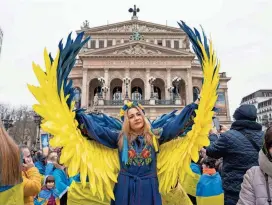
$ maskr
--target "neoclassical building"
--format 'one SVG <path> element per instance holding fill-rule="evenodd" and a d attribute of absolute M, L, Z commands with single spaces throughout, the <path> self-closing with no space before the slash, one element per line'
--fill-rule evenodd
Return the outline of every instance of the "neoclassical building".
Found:
<path fill-rule="evenodd" d="M 202 83 L 202 70 L 200 64 L 195 58 L 195 54 L 191 52 L 188 38 L 184 32 L 179 28 L 172 27 L 138 20 L 137 16 L 133 16 L 131 20 L 97 27 L 90 28 L 87 20 L 78 32 L 84 31 L 85 38 L 91 35 L 91 39 L 85 46 L 78 55 L 78 59 L 69 77 L 74 80 L 74 86 L 78 88 L 78 94 L 77 98 L 78 102 L 82 107 L 86 107 L 90 111 L 97 110 L 118 117 L 120 108 L 123 104 L 125 99 L 130 99 L 139 102 L 144 105 L 146 111 L 146 115 L 152 119 L 164 113 L 177 109 L 181 110 L 185 105 L 196 100 L 200 91 Z M 228 97 L 228 88 L 227 84 L 230 79 L 225 72 L 220 74 L 220 82 L 218 104 L 221 110 L 217 113 L 221 121 L 227 123 L 230 121 Z"/>

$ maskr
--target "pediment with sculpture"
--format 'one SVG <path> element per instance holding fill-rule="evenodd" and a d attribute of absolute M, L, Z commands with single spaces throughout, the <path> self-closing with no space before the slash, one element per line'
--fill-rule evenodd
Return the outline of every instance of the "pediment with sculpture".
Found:
<path fill-rule="evenodd" d="M 83 30 L 87 33 L 123 33 L 134 32 L 136 31 L 142 33 L 176 33 L 176 32 L 180 33 L 184 33 L 181 29 L 169 26 L 157 24 L 154 23 L 137 20 L 128 20 L 130 21 L 125 21 L 123 22 L 106 25 L 97 27 L 89 28 L 91 27 L 82 27 L 82 31 Z"/>

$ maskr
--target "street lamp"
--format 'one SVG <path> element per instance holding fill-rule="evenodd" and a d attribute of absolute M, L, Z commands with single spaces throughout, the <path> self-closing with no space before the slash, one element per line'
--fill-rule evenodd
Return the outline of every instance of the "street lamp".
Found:
<path fill-rule="evenodd" d="M 102 89 L 101 89 L 105 96 L 106 99 L 106 95 L 109 89 L 107 86 L 103 86 Z"/>
<path fill-rule="evenodd" d="M 170 99 L 173 100 L 173 96 L 172 96 L 174 89 L 174 87 L 170 86 L 171 87 L 167 87 L 169 88 L 167 89 L 170 94 Z"/>
<path fill-rule="evenodd" d="M 3 123 L 4 127 L 6 130 L 7 131 L 9 131 L 7 130 L 13 126 L 13 121 L 10 117 L 10 115 L 8 115 L 4 118 L 3 116 L 1 119 Z"/>
<path fill-rule="evenodd" d="M 40 132 L 41 118 L 42 120 L 41 116 L 36 113 L 34 115 L 34 121 L 38 128 L 37 133 L 36 142 L 36 146 L 37 144 L 40 148 Z"/>
<path fill-rule="evenodd" d="M 151 86 L 151 98 L 155 97 L 154 96 L 154 84 L 153 86 L 155 79 L 156 81 L 156 78 L 152 76 L 152 77 L 149 78 L 149 82 Z"/>
<path fill-rule="evenodd" d="M 176 93 L 175 91 L 176 98 L 179 98 L 178 87 L 180 83 L 181 79 L 182 78 L 176 77 L 175 77 L 172 82 L 175 87 L 175 89 Z"/>
<path fill-rule="evenodd" d="M 128 86 L 131 80 L 129 77 L 125 77 L 124 79 L 123 77 L 123 81 L 126 86 L 126 88 L 125 99 L 129 99 L 128 92 Z"/>
<path fill-rule="evenodd" d="M 103 77 L 99 77 L 98 79 L 99 85 L 100 83 L 101 89 L 99 95 L 100 99 L 103 95 L 102 87 L 103 87 L 105 83 L 105 79 Z"/>

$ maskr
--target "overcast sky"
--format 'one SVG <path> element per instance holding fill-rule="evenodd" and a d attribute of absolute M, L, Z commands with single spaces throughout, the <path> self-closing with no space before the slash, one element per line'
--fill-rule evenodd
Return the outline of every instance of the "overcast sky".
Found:
<path fill-rule="evenodd" d="M 167 21 L 169 26 L 177 26 L 176 20 L 183 20 L 191 26 L 203 26 L 207 34 L 212 36 L 216 50 L 221 61 L 221 72 L 225 72 L 232 78 L 229 84 L 229 97 L 231 114 L 239 104 L 242 97 L 259 89 L 272 89 L 272 65 L 271 61 L 272 55 L 272 26 L 271 22 L 272 16 L 272 0 L 171 0 L 167 1 L 143 0 L 98 0 L 94 1 L 88 0 L 0 0 L 0 26 L 4 32 L 3 46 L 0 58 L 0 102 L 7 102 L 15 105 L 26 104 L 32 105 L 35 100 L 27 89 L 26 83 L 36 84 L 31 65 L 32 61 L 43 65 L 43 50 L 45 46 L 55 54 L 59 40 L 71 32 L 79 29 L 85 19 L 90 20 L 90 27 L 112 23 L 129 20 L 132 16 L 127 10 L 136 3 L 141 10 L 138 16 L 140 20 L 163 24 Z"/>

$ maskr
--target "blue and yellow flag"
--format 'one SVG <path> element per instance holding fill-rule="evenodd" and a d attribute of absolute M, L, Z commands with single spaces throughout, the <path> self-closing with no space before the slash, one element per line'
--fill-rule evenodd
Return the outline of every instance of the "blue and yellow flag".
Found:
<path fill-rule="evenodd" d="M 23 183 L 20 183 L 20 184 L 13 186 L 8 189 L 1 191 L 0 192 L 0 204 L 3 205 L 23 205 L 24 203 Z"/>
<path fill-rule="evenodd" d="M 196 195 L 196 188 L 198 183 L 201 176 L 201 172 L 200 168 L 197 164 L 193 163 L 191 163 L 190 167 L 193 173 L 193 174 L 186 173 L 185 176 L 184 180 L 182 184 L 182 186 L 187 194 L 188 194 L 195 197 Z"/>
<path fill-rule="evenodd" d="M 217 171 L 215 174 L 211 175 L 203 174 L 200 178 L 199 182 L 198 182 L 196 191 L 197 205 L 224 205 L 224 194 L 222 186 L 222 182 L 221 177 Z"/>

